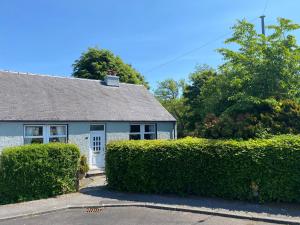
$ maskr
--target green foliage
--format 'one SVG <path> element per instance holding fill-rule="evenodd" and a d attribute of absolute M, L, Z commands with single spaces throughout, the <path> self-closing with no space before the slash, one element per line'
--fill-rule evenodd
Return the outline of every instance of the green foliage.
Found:
<path fill-rule="evenodd" d="M 232 111 L 227 111 L 219 117 L 209 113 L 204 120 L 203 127 L 199 129 L 201 133 L 201 136 L 213 138 L 239 138 L 246 139 L 256 137 L 263 138 L 271 135 L 286 134 L 300 134 L 300 104 L 296 103 L 295 101 L 289 100 L 276 101 L 275 99 L 268 99 L 263 101 L 248 103 L 247 107 L 240 106 Z"/>
<path fill-rule="evenodd" d="M 183 94 L 185 99 L 184 100 L 187 110 L 188 123 L 187 125 L 190 131 L 194 129 L 194 132 L 190 132 L 190 134 L 195 134 L 196 129 L 204 118 L 207 112 L 215 111 L 211 108 L 216 104 L 214 99 L 210 97 L 204 95 L 205 88 L 208 87 L 211 89 L 214 84 L 217 74 L 215 70 L 210 67 L 206 65 L 196 66 L 196 71 L 191 74 L 189 78 L 190 80 L 190 84 L 185 86 L 184 92 Z M 215 97 L 218 92 L 213 92 L 215 93 L 210 93 Z"/>
<path fill-rule="evenodd" d="M 300 83 L 299 75 L 300 69 L 300 49 L 296 42 L 296 38 L 288 33 L 300 28 L 298 24 L 293 24 L 290 20 L 279 18 L 278 25 L 273 25 L 268 27 L 271 33 L 269 36 L 258 34 L 255 29 L 254 25 L 244 20 L 237 23 L 233 28 L 234 32 L 233 36 L 226 41 L 226 43 L 238 45 L 238 51 L 223 48 L 218 51 L 223 55 L 225 62 L 221 67 L 221 73 L 225 74 L 230 81 L 231 86 L 235 88 L 235 93 L 230 98 L 235 100 L 252 97 L 256 97 L 262 99 L 272 98 L 281 99 L 291 99 L 298 98 L 300 93 L 299 87 Z"/>
<path fill-rule="evenodd" d="M 223 56 L 225 63 L 220 66 L 217 72 L 208 67 L 197 68 L 195 73 L 191 75 L 190 82 L 186 87 L 184 94 L 188 111 L 188 117 L 190 133 L 198 136 L 203 134 L 207 137 L 248 138 L 280 133 L 293 133 L 298 132 L 298 123 L 294 124 L 285 120 L 298 120 L 297 116 L 292 109 L 288 112 L 275 112 L 277 108 L 286 101 L 291 100 L 296 108 L 300 101 L 300 47 L 296 44 L 296 39 L 291 33 L 300 28 L 298 24 L 293 24 L 290 20 L 279 18 L 277 25 L 268 26 L 268 36 L 262 35 L 256 32 L 254 25 L 244 20 L 237 23 L 233 28 L 234 34 L 225 43 L 230 44 L 234 49 L 223 48 L 218 50 Z M 273 109 L 272 103 L 277 104 Z"/>
<path fill-rule="evenodd" d="M 149 88 L 148 84 L 145 80 L 145 78 L 130 65 L 123 62 L 119 56 L 115 56 L 111 51 L 103 49 L 93 48 L 89 48 L 86 52 L 82 53 L 81 57 L 73 63 L 73 76 L 79 78 L 103 80 L 106 75 L 113 71 L 119 76 L 121 82 L 136 84 L 142 84 Z"/>
<path fill-rule="evenodd" d="M 89 171 L 89 167 L 87 157 L 85 155 L 81 155 L 80 157 L 79 164 L 79 173 L 84 174 L 88 172 Z"/>
<path fill-rule="evenodd" d="M 71 144 L 52 143 L 48 144 L 34 144 L 8 148 L 4 149 L 0 156 L 0 204 L 43 198 L 76 191 L 76 175 L 78 168 L 78 163 L 80 155 L 78 147 Z"/>
<path fill-rule="evenodd" d="M 234 199 L 266 201 L 300 202 L 300 136 L 290 136 L 278 136 L 271 139 L 261 139 L 244 141 L 224 140 L 215 140 L 191 138 L 176 140 L 128 141 L 115 142 L 108 144 L 106 155 L 106 174 L 109 187 L 116 190 L 133 192 L 189 194 L 205 196 L 210 196 Z"/>
<path fill-rule="evenodd" d="M 156 98 L 160 101 L 163 106 L 176 118 L 177 122 L 177 133 L 178 137 L 182 137 L 185 136 L 186 130 L 185 123 L 186 125 L 186 109 L 183 97 L 182 96 L 183 90 L 185 86 L 185 84 L 184 80 L 176 81 L 173 79 L 167 79 L 161 82 L 158 82 L 158 86 L 154 93 Z"/>

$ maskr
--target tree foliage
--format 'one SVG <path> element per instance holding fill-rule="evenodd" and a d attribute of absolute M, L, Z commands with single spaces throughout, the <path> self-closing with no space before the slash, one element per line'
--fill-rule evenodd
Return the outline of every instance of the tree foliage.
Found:
<path fill-rule="evenodd" d="M 230 80 L 230 85 L 237 91 L 230 97 L 233 101 L 252 97 L 261 99 L 272 98 L 279 99 L 294 98 L 298 98 L 300 93 L 299 87 L 300 63 L 300 49 L 296 42 L 296 38 L 288 33 L 299 28 L 299 25 L 293 24 L 290 20 L 279 18 L 278 24 L 267 27 L 274 32 L 267 36 L 259 34 L 255 30 L 254 25 L 244 20 L 239 22 L 233 28 L 234 32 L 232 37 L 227 39 L 225 43 L 231 44 L 235 44 L 239 47 L 237 51 L 224 48 L 218 50 L 224 57 L 225 63 L 220 67 L 221 73 L 225 74 Z"/>
<path fill-rule="evenodd" d="M 176 81 L 173 79 L 167 79 L 161 82 L 158 82 L 158 86 L 154 93 L 156 97 L 167 110 L 176 118 L 177 122 L 177 131 L 178 137 L 183 137 L 185 134 L 185 128 L 186 130 L 185 123 L 186 125 L 185 116 L 186 108 L 184 103 L 184 99 L 182 98 L 182 94 L 185 84 L 184 80 Z"/>
<path fill-rule="evenodd" d="M 119 56 L 115 56 L 111 51 L 105 49 L 93 48 L 89 48 L 86 52 L 82 53 L 79 59 L 76 60 L 73 65 L 73 76 L 79 78 L 103 80 L 105 76 L 113 71 L 119 76 L 121 82 L 136 84 L 142 84 L 149 88 L 149 86 L 144 77 L 130 65 L 123 62 Z"/>
<path fill-rule="evenodd" d="M 277 25 L 272 25 L 268 27 L 269 35 L 263 35 L 256 32 L 254 25 L 244 20 L 238 22 L 233 28 L 233 36 L 224 42 L 230 45 L 234 49 L 226 48 L 217 49 L 223 57 L 225 62 L 216 71 L 206 66 L 202 67 L 197 67 L 195 72 L 190 77 L 190 82 L 186 87 L 184 93 L 185 100 L 188 111 L 188 120 L 190 123 L 189 129 L 196 135 L 218 138 L 222 137 L 231 138 L 248 138 L 267 135 L 267 134 L 290 133 L 300 132 L 297 123 L 290 123 L 286 120 L 295 120 L 300 119 L 298 112 L 300 95 L 300 48 L 297 44 L 292 32 L 300 28 L 300 26 L 287 19 L 279 18 Z M 289 105 L 288 110 L 283 110 L 285 105 Z"/>

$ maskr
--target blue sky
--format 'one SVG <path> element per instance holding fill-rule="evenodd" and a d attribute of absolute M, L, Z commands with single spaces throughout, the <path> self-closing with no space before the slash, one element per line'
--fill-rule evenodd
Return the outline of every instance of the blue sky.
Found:
<path fill-rule="evenodd" d="M 0 69 L 65 76 L 70 76 L 72 69 L 71 65 L 87 48 L 96 46 L 108 49 L 118 55 L 127 63 L 131 64 L 142 73 L 154 88 L 157 82 L 167 78 L 186 78 L 194 69 L 197 64 L 207 64 L 215 67 L 221 63 L 223 58 L 214 50 L 222 46 L 225 37 L 216 41 L 212 41 L 229 32 L 229 28 L 239 19 L 245 18 L 250 20 L 259 16 L 263 13 L 266 1 L 262 0 L 241 1 L 235 0 L 143 0 L 112 0 L 108 1 L 97 0 L 3 0 L 0 3 L 1 12 L 0 17 Z M 300 24 L 299 10 L 300 6 L 300 0 L 269 0 L 265 11 L 267 25 L 274 23 L 277 17 L 286 17 Z M 191 50 L 198 48 L 207 42 L 213 42 L 208 45 L 163 66 L 159 66 Z M 254 22 L 259 29 L 260 22 L 258 18 Z M 300 33 L 296 32 L 297 37 L 300 37 Z"/>

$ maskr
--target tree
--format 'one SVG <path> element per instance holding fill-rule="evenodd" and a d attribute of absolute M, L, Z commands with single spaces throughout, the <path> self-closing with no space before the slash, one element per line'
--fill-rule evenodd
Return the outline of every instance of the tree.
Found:
<path fill-rule="evenodd" d="M 185 104 L 187 108 L 188 123 L 187 125 L 190 130 L 195 130 L 197 126 L 201 123 L 205 116 L 207 112 L 211 111 L 211 105 L 215 105 L 212 100 L 213 99 L 208 99 L 204 98 L 203 90 L 205 86 L 210 86 L 211 88 L 213 84 L 207 85 L 207 83 L 212 82 L 217 75 L 217 72 L 212 68 L 207 65 L 197 65 L 195 72 L 191 73 L 189 77 L 189 84 L 185 88 L 183 93 Z M 194 134 L 196 132 L 191 132 Z"/>
<path fill-rule="evenodd" d="M 121 82 L 136 84 L 142 84 L 149 88 L 149 86 L 144 77 L 130 65 L 123 62 L 119 56 L 115 56 L 111 51 L 104 49 L 93 48 L 89 48 L 86 52 L 82 53 L 81 57 L 74 62 L 73 67 L 73 76 L 79 78 L 103 80 L 106 75 L 113 71 L 119 76 Z"/>
<path fill-rule="evenodd" d="M 267 36 L 257 33 L 254 27 L 254 25 L 244 20 L 237 23 L 233 28 L 234 32 L 232 37 L 227 39 L 225 43 L 231 44 L 235 44 L 240 47 L 236 51 L 224 48 L 218 50 L 223 55 L 225 62 L 220 68 L 221 71 L 230 81 L 231 86 L 235 88 L 235 93 L 230 98 L 235 100 L 251 98 L 260 99 L 274 98 L 278 100 L 290 98 L 292 99 L 299 98 L 300 94 L 300 81 L 299 77 L 300 73 L 300 49 L 296 42 L 296 38 L 288 33 L 300 28 L 298 24 L 293 24 L 290 20 L 279 18 L 278 25 L 267 26 L 272 31 L 271 35 Z"/>
<path fill-rule="evenodd" d="M 177 122 L 177 129 L 178 137 L 182 137 L 185 136 L 185 123 L 186 125 L 185 116 L 185 109 L 184 101 L 182 95 L 182 94 L 185 84 L 184 80 L 176 81 L 173 79 L 167 79 L 161 82 L 158 82 L 158 86 L 154 93 L 156 97 L 167 110 L 176 118 Z"/>
<path fill-rule="evenodd" d="M 224 137 L 229 138 L 234 137 L 243 137 L 247 138 L 260 136 L 260 134 L 286 132 L 289 130 L 294 132 L 300 129 L 292 126 L 296 123 L 290 123 L 289 128 L 279 129 L 278 126 L 286 126 L 287 122 L 282 119 L 282 115 L 294 115 L 298 119 L 298 114 L 287 111 L 280 111 L 282 105 L 286 104 L 287 100 L 291 100 L 293 107 L 287 107 L 294 112 L 300 99 L 300 48 L 291 32 L 300 28 L 300 26 L 287 19 L 279 18 L 278 24 L 267 27 L 271 34 L 267 36 L 256 32 L 254 25 L 244 20 L 238 22 L 233 28 L 234 32 L 232 37 L 227 39 L 225 43 L 235 46 L 234 50 L 226 48 L 217 50 L 224 56 L 224 62 L 215 73 L 211 68 L 198 69 L 190 77 L 190 81 L 186 89 L 184 94 L 189 111 L 188 120 L 194 123 L 195 134 L 204 134 L 208 137 Z M 280 112 L 281 119 L 278 118 Z"/>

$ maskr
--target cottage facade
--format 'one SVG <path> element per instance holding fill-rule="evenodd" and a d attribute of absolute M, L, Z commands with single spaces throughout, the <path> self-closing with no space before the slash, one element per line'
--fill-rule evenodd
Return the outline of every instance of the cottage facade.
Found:
<path fill-rule="evenodd" d="M 62 142 L 73 143 L 79 146 L 81 153 L 86 155 L 89 160 L 90 168 L 101 169 L 105 167 L 105 145 L 113 140 L 146 139 L 176 139 L 176 120 L 154 97 L 144 86 L 120 83 L 117 76 L 107 76 L 105 81 L 37 75 L 7 72 L 0 72 L 0 152 L 4 147 L 35 143 Z"/>

